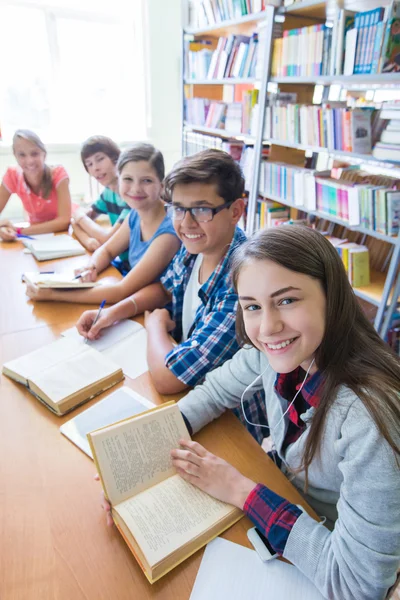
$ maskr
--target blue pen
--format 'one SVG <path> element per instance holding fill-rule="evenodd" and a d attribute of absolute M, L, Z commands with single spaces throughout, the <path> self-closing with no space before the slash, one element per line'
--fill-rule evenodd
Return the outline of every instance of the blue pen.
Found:
<path fill-rule="evenodd" d="M 34 240 L 35 238 L 31 236 L 18 233 L 17 234 L 16 233 L 17 237 L 18 238 L 24 238 Z"/>
<path fill-rule="evenodd" d="M 99 309 L 92 324 L 90 329 L 96 324 L 100 317 L 102 311 L 106 303 L 106 300 L 103 300 L 100 305 Z M 85 343 L 87 342 L 88 338 L 85 338 Z"/>

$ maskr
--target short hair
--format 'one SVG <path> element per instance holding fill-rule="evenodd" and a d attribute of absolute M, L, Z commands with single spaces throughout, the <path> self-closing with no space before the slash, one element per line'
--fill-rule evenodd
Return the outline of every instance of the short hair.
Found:
<path fill-rule="evenodd" d="M 180 184 L 203 183 L 216 185 L 218 195 L 227 202 L 232 202 L 243 196 L 244 190 L 244 178 L 240 167 L 235 161 L 229 153 L 216 149 L 208 149 L 184 158 L 174 165 L 171 171 L 167 176 L 164 183 L 164 198 L 166 202 L 172 202 L 172 194 L 175 186 Z"/>
<path fill-rule="evenodd" d="M 105 136 L 97 135 L 99 136 L 93 136 L 87 139 L 83 144 L 81 150 L 81 159 L 83 164 L 86 171 L 88 171 L 85 162 L 89 157 L 99 152 L 106 154 L 116 165 L 121 152 L 118 146 L 114 141 L 109 138 Z"/>
<path fill-rule="evenodd" d="M 120 175 L 125 165 L 130 162 L 134 162 L 145 161 L 149 163 L 156 173 L 160 181 L 163 181 L 165 174 L 165 168 L 163 154 L 151 144 L 143 142 L 139 142 L 122 152 L 118 161 L 117 166 L 118 171 Z"/>

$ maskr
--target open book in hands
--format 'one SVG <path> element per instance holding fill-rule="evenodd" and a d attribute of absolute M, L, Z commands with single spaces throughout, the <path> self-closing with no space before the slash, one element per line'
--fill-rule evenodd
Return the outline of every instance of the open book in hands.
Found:
<path fill-rule="evenodd" d="M 169 451 L 178 447 L 180 439 L 191 439 L 177 404 L 171 402 L 88 434 L 88 438 L 105 494 L 112 507 L 112 515 L 118 528 L 149 581 L 153 583 L 240 519 L 244 514 L 236 507 L 220 502 L 181 478 L 173 469 Z"/>

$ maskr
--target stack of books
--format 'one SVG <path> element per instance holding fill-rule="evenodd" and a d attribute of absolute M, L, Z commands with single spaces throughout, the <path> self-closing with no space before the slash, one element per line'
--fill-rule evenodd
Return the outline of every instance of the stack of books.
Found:
<path fill-rule="evenodd" d="M 380 115 L 381 120 L 387 120 L 386 128 L 381 133 L 379 142 L 376 143 L 372 153 L 375 158 L 385 161 L 400 162 L 400 102 L 384 102 Z"/>

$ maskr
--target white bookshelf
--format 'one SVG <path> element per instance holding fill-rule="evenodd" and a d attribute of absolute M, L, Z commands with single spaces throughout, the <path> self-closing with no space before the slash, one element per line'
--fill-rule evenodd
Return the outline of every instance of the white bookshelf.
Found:
<path fill-rule="evenodd" d="M 338 8 L 337 4 L 310 0 L 275 9 L 271 6 L 263 13 L 252 15 L 233 21 L 225 21 L 200 30 L 186 29 L 184 34 L 201 35 L 212 34 L 216 36 L 242 33 L 243 27 L 252 24 L 255 28 L 258 22 L 265 20 L 267 27 L 268 42 L 263 58 L 263 76 L 261 81 L 226 78 L 218 80 L 184 80 L 185 85 L 213 86 L 243 83 L 255 83 L 259 89 L 259 121 L 255 135 L 239 134 L 219 129 L 215 129 L 184 123 L 182 127 L 192 131 L 218 136 L 224 139 L 240 140 L 246 144 L 254 146 L 254 167 L 251 179 L 247 212 L 247 234 L 254 232 L 259 195 L 265 196 L 259 189 L 259 181 L 262 147 L 266 144 L 276 147 L 300 150 L 306 153 L 325 153 L 344 160 L 369 165 L 375 170 L 381 168 L 386 170 L 398 168 L 399 163 L 380 160 L 369 154 L 358 154 L 325 148 L 293 143 L 279 139 L 267 139 L 263 138 L 266 101 L 268 84 L 283 85 L 285 91 L 294 91 L 296 86 L 302 91 L 317 85 L 327 86 L 337 85 L 350 90 L 389 88 L 400 88 L 400 73 L 389 73 L 368 75 L 334 76 L 301 76 L 271 77 L 270 73 L 273 39 L 273 25 L 276 15 L 299 21 L 294 27 L 303 27 L 301 17 L 308 24 L 335 18 L 335 12 Z M 378 332 L 385 338 L 390 322 L 391 316 L 397 307 L 397 298 L 391 296 L 394 288 L 396 294 L 400 284 L 400 238 L 392 237 L 359 227 L 352 227 L 344 220 L 317 210 L 310 210 L 268 193 L 265 197 L 310 214 L 358 233 L 364 236 L 369 236 L 390 244 L 392 248 L 387 273 L 372 271 L 370 287 L 353 289 L 357 296 L 378 307 L 375 323 Z M 367 9 L 362 2 L 349 8 L 362 11 Z M 292 166 L 288 160 L 288 166 Z"/>

